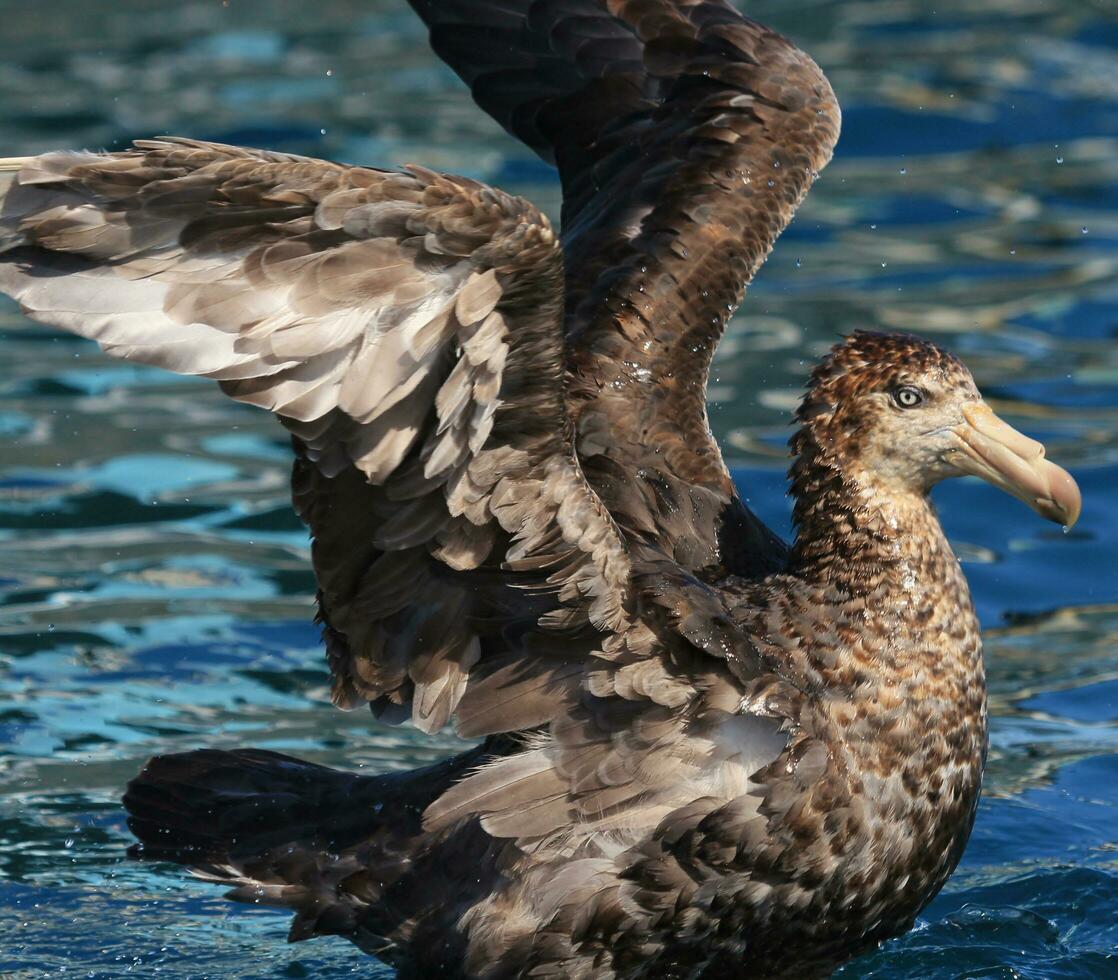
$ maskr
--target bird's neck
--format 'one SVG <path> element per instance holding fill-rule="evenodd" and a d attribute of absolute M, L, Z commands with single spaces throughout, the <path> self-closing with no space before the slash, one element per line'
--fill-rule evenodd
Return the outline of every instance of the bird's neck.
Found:
<path fill-rule="evenodd" d="M 919 577 L 927 584 L 958 566 L 927 493 L 878 484 L 816 440 L 808 427 L 793 440 L 797 453 L 791 472 L 796 537 L 789 560 L 789 571 L 805 581 L 823 583 L 861 595 L 874 588 Z"/>
<path fill-rule="evenodd" d="M 971 774 L 970 790 L 976 791 L 985 743 L 985 686 L 979 626 L 965 578 L 926 493 L 891 492 L 862 478 L 809 439 L 799 439 L 799 455 L 792 471 L 797 535 L 787 571 L 797 583 L 791 591 L 801 599 L 799 616 L 812 620 L 791 657 L 801 682 L 834 703 L 839 714 L 852 704 L 870 700 L 881 717 L 895 716 L 895 737 L 915 737 L 918 742 L 904 749 L 915 757 L 928 753 L 928 766 L 955 766 Z M 950 747 L 935 741 L 950 732 Z M 856 755 L 863 749 L 854 743 L 850 751 Z"/>
<path fill-rule="evenodd" d="M 831 629 L 818 632 L 802 647 L 803 669 L 822 689 L 841 690 L 848 679 L 860 684 L 866 669 L 877 687 L 897 693 L 904 700 L 921 697 L 913 682 L 934 675 L 944 697 L 966 703 L 970 712 L 983 711 L 984 680 L 978 622 L 965 578 L 927 494 L 876 485 L 811 438 L 797 438 L 798 455 L 792 470 L 796 535 L 787 571 L 798 582 L 797 593 L 813 596 L 818 615 L 828 622 L 843 624 L 845 640 L 832 649 L 822 637 L 835 635 Z"/>

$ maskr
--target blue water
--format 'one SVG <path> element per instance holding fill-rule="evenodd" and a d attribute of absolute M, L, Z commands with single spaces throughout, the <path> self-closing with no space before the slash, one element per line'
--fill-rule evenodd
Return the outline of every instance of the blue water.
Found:
<path fill-rule="evenodd" d="M 788 412 L 810 363 L 839 333 L 858 327 L 923 331 L 962 353 L 1000 413 L 1048 444 L 1052 456 L 1071 467 L 1085 492 L 1084 519 L 1067 535 L 985 485 L 961 481 L 936 491 L 944 522 L 965 563 L 985 627 L 991 687 L 991 757 L 975 832 L 961 867 L 912 932 L 842 970 L 842 978 L 1118 977 L 1118 84 L 1118 10 L 1095 0 L 763 0 L 748 9 L 805 45 L 828 71 L 845 109 L 840 151 L 760 277 L 718 355 L 711 417 L 746 496 L 774 526 L 786 527 L 783 471 Z M 223 902 L 218 891 L 172 870 L 127 862 L 119 792 L 149 754 L 212 745 L 254 744 L 370 771 L 415 766 L 454 749 L 453 737 L 427 738 L 332 709 L 311 612 L 306 538 L 287 502 L 287 442 L 268 417 L 225 400 L 207 384 L 108 362 L 92 345 L 29 325 L 9 303 L 0 313 L 0 976 L 228 978 L 388 976 L 341 940 L 286 946 L 283 916 Z M 555 177 L 474 109 L 449 72 L 436 63 L 403 0 L 283 0 L 2 3 L 0 7 L 0 156 L 66 146 L 117 147 L 133 136 L 173 132 L 387 166 L 412 161 L 489 180 L 557 210 Z"/>

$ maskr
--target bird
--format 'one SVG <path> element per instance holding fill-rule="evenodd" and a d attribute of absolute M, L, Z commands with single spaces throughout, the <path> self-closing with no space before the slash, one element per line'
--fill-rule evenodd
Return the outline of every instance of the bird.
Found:
<path fill-rule="evenodd" d="M 335 704 L 431 734 L 449 726 L 476 746 L 421 770 L 375 775 L 335 770 L 268 750 L 207 749 L 152 758 L 123 795 L 138 858 L 182 864 L 238 899 L 292 911 L 289 940 L 343 936 L 408 978 L 823 978 L 849 959 L 908 929 L 958 864 L 974 821 L 988 739 L 980 628 L 965 579 L 928 495 L 939 481 L 978 475 L 1058 524 L 1073 525 L 1082 504 L 1073 478 L 991 410 L 961 360 L 922 337 L 856 330 L 812 369 L 790 441 L 794 539 L 786 544 L 744 504 L 707 424 L 706 387 L 714 348 L 759 267 L 836 146 L 841 110 L 823 71 L 791 42 L 720 0 L 411 0 L 437 54 L 468 84 L 478 105 L 558 172 L 564 199 L 557 229 L 533 204 L 475 180 L 411 166 L 389 171 L 180 138 L 147 138 L 120 152 L 62 151 L 0 161 L 0 285 L 32 318 L 95 340 L 112 357 L 214 379 L 228 397 L 272 411 L 292 439 L 294 507 L 310 531 L 320 622 Z"/>

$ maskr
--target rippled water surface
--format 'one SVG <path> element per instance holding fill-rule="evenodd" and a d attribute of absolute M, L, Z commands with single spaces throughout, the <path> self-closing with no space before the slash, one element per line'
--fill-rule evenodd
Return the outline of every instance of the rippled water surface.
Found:
<path fill-rule="evenodd" d="M 987 486 L 960 482 L 936 492 L 945 524 L 965 559 L 987 634 L 993 717 L 990 767 L 975 833 L 960 870 L 911 933 L 841 971 L 844 978 L 1118 977 L 1118 500 L 1118 13 L 1110 0 L 760 0 L 748 9 L 795 38 L 825 67 L 845 108 L 840 151 L 757 282 L 718 355 L 712 418 L 753 506 L 782 529 L 785 422 L 808 363 L 840 332 L 859 327 L 920 330 L 954 347 L 969 362 L 994 404 L 1073 469 L 1087 500 L 1082 524 L 1066 535 Z M 0 976 L 328 977 L 387 974 L 340 940 L 285 946 L 282 915 L 225 904 L 212 887 L 121 859 L 128 838 L 117 796 L 147 755 L 208 745 L 255 744 L 339 765 L 408 768 L 454 747 L 331 709 L 311 614 L 307 538 L 288 507 L 286 442 L 269 417 L 225 400 L 208 384 L 108 362 L 91 344 L 32 326 L 8 303 L 0 316 Z M 404 1 L 1 2 L 0 21 L 0 155 L 66 146 L 117 147 L 133 136 L 172 132 L 386 166 L 413 161 L 490 180 L 557 210 L 555 177 L 472 106 L 452 75 L 436 63 Z"/>

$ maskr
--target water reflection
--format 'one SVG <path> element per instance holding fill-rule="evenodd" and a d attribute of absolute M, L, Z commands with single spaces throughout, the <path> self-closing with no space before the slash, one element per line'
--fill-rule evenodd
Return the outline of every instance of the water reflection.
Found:
<path fill-rule="evenodd" d="M 848 977 L 1105 976 L 1115 943 L 1118 716 L 1118 505 L 1118 138 L 1118 15 L 1093 0 L 762 0 L 748 10 L 792 35 L 824 65 L 845 107 L 840 151 L 758 280 L 716 359 L 712 419 L 752 505 L 782 528 L 785 423 L 809 364 L 839 333 L 857 327 L 921 330 L 964 355 L 999 411 L 1074 468 L 1088 508 L 1074 534 L 1063 536 L 985 486 L 957 482 L 936 496 L 949 531 L 964 556 L 987 630 L 993 723 L 986 796 L 965 864 L 916 932 L 842 972 Z M 207 887 L 119 859 L 126 836 L 116 796 L 149 753 L 248 742 L 340 765 L 404 768 L 451 750 L 454 739 L 424 740 L 330 708 L 311 613 L 305 538 L 288 505 L 286 440 L 268 418 L 219 397 L 204 383 L 107 362 L 88 344 L 29 325 L 8 304 L 0 308 L 0 943 L 0 974 L 35 976 L 80 968 L 96 978 L 155 971 L 178 977 L 330 977 L 379 971 L 341 942 L 286 948 L 283 921 L 271 913 L 231 908 Z M 490 180 L 557 212 L 555 176 L 489 122 L 425 48 L 421 27 L 398 0 L 298 0 L 95 4 L 58 0 L 40 14 L 21 6 L 0 35 L 0 136 L 7 154 L 67 146 L 119 146 L 132 136 L 174 132 L 383 165 L 413 161 Z"/>

